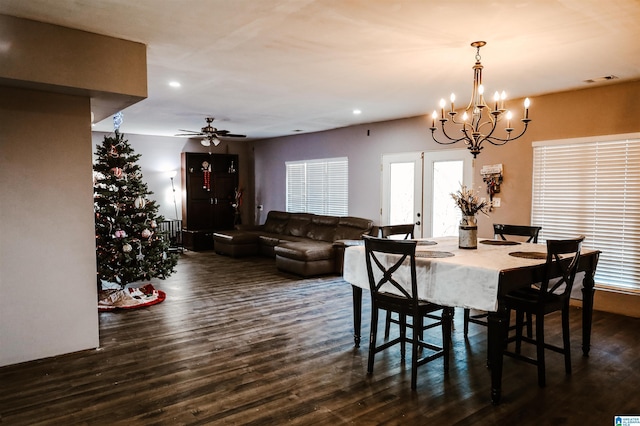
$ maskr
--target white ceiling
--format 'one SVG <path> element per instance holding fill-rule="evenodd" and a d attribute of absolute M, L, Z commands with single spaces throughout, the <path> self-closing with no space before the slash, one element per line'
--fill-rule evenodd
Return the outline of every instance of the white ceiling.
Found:
<path fill-rule="evenodd" d="M 461 105 L 469 101 L 475 52 L 470 43 L 480 39 L 488 42 L 481 50 L 484 83 L 488 93 L 505 89 L 510 97 L 532 97 L 531 115 L 535 120 L 535 95 L 589 86 L 583 81 L 613 74 L 621 80 L 640 79 L 640 0 L 627 0 L 301 0 L 0 0 L 0 13 L 22 17 L 144 43 L 148 46 L 148 99 L 124 110 L 123 133 L 173 136 L 181 129 L 200 130 L 206 116 L 216 116 L 215 126 L 256 139 L 323 130 L 357 124 L 427 114 L 437 107 L 439 99 L 455 92 Z M 111 118 L 96 124 L 94 130 L 113 131 Z M 177 90 L 167 84 L 174 79 L 183 85 Z M 359 116 L 351 113 L 356 108 L 363 111 Z"/>

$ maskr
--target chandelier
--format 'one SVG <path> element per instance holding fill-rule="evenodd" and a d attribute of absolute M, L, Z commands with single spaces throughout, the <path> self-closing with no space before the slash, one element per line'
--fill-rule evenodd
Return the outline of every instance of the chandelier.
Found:
<path fill-rule="evenodd" d="M 521 120 L 524 125 L 521 133 L 512 138 L 514 129 L 511 125 L 513 114 L 504 108 L 504 102 L 507 94 L 503 91 L 501 93 L 495 92 L 493 100 L 493 109 L 484 100 L 484 88 L 482 84 L 482 71 L 483 67 L 480 61 L 480 48 L 487 44 L 483 41 L 477 41 L 470 44 L 478 50 L 475 57 L 476 62 L 473 68 L 474 72 L 473 90 L 470 102 L 462 116 L 462 121 L 456 121 L 456 113 L 454 104 L 455 95 L 451 93 L 450 102 L 450 111 L 445 111 L 446 103 L 444 99 L 440 99 L 440 119 L 435 109 L 432 115 L 432 126 L 430 127 L 434 141 L 440 144 L 447 145 L 463 141 L 475 159 L 483 148 L 482 144 L 486 141 L 494 145 L 503 145 L 510 141 L 520 138 L 526 131 L 529 123 L 528 112 L 530 101 L 527 97 L 524 102 L 524 115 Z M 506 118 L 506 125 L 504 129 L 506 137 L 499 137 L 494 134 L 499 121 L 504 121 Z M 440 128 L 447 140 L 443 141 L 436 139 L 435 132 L 437 130 L 436 121 L 440 121 Z M 446 128 L 457 129 L 463 134 L 459 137 L 451 137 Z"/>

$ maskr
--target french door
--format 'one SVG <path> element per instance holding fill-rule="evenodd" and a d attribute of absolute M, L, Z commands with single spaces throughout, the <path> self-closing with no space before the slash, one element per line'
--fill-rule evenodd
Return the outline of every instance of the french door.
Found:
<path fill-rule="evenodd" d="M 416 223 L 415 236 L 419 238 L 457 235 L 460 213 L 449 194 L 458 190 L 461 184 L 472 186 L 473 174 L 473 160 L 467 149 L 433 151 L 393 154 L 384 154 L 382 158 L 382 203 L 380 224 Z"/>

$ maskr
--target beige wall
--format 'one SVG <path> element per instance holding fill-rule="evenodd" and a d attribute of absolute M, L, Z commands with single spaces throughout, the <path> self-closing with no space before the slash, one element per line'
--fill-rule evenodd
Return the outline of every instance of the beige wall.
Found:
<path fill-rule="evenodd" d="M 0 366 L 99 346 L 92 179 L 92 154 L 90 120 L 92 108 L 98 118 L 111 114 L 146 97 L 146 49 L 144 45 L 47 24 L 0 15 L 0 37 L 8 48 L 1 52 L 0 64 Z"/>
<path fill-rule="evenodd" d="M 493 210 L 490 218 L 480 217 L 481 233 L 486 237 L 491 235 L 491 223 L 510 223 L 529 224 L 530 220 L 532 177 L 532 161 L 533 155 L 532 142 L 539 141 L 636 132 L 640 131 L 640 81 L 614 84 L 574 91 L 558 93 L 532 98 L 531 112 L 530 116 L 533 120 L 527 133 L 520 139 L 500 147 L 488 146 L 478 157 L 476 164 L 476 181 L 481 182 L 479 171 L 482 165 L 503 163 L 504 169 L 504 178 L 500 195 L 502 206 Z M 522 100 L 512 102 L 514 110 L 520 108 Z"/>
<path fill-rule="evenodd" d="M 0 87 L 0 366 L 99 346 L 93 210 L 91 148 L 88 142 L 90 137 L 89 98 L 12 88 Z"/>

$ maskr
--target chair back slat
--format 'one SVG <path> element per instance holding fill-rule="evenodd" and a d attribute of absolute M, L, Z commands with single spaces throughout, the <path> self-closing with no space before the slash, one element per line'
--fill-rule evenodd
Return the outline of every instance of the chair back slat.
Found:
<path fill-rule="evenodd" d="M 547 240 L 547 257 L 545 267 L 545 276 L 540 288 L 540 294 L 542 298 L 549 294 L 569 298 L 577 271 L 582 243 L 585 237 L 581 236 L 575 239 L 559 240 Z M 561 292 L 559 291 L 564 286 Z"/>
<path fill-rule="evenodd" d="M 366 259 L 366 264 L 372 298 L 375 304 L 379 297 L 385 297 L 392 293 L 396 297 L 402 297 L 412 300 L 418 306 L 415 258 L 415 252 L 417 243 L 414 241 L 396 240 L 364 236 Z M 402 266 L 409 266 L 410 283 L 403 285 L 399 277 L 399 271 Z M 399 294 L 388 292 L 389 286 L 395 289 Z M 406 270 L 401 273 L 406 279 Z M 383 288 L 386 284 L 388 289 Z"/>
<path fill-rule="evenodd" d="M 541 227 L 535 226 L 516 225 L 502 224 L 494 224 L 494 237 L 499 237 L 503 240 L 507 240 L 506 236 L 517 236 L 528 237 L 527 242 L 534 243 L 538 243 L 538 237 Z"/>
<path fill-rule="evenodd" d="M 388 238 L 392 236 L 400 236 L 404 239 L 414 239 L 414 224 L 412 223 L 410 224 L 388 225 L 379 227 L 382 238 Z"/>

